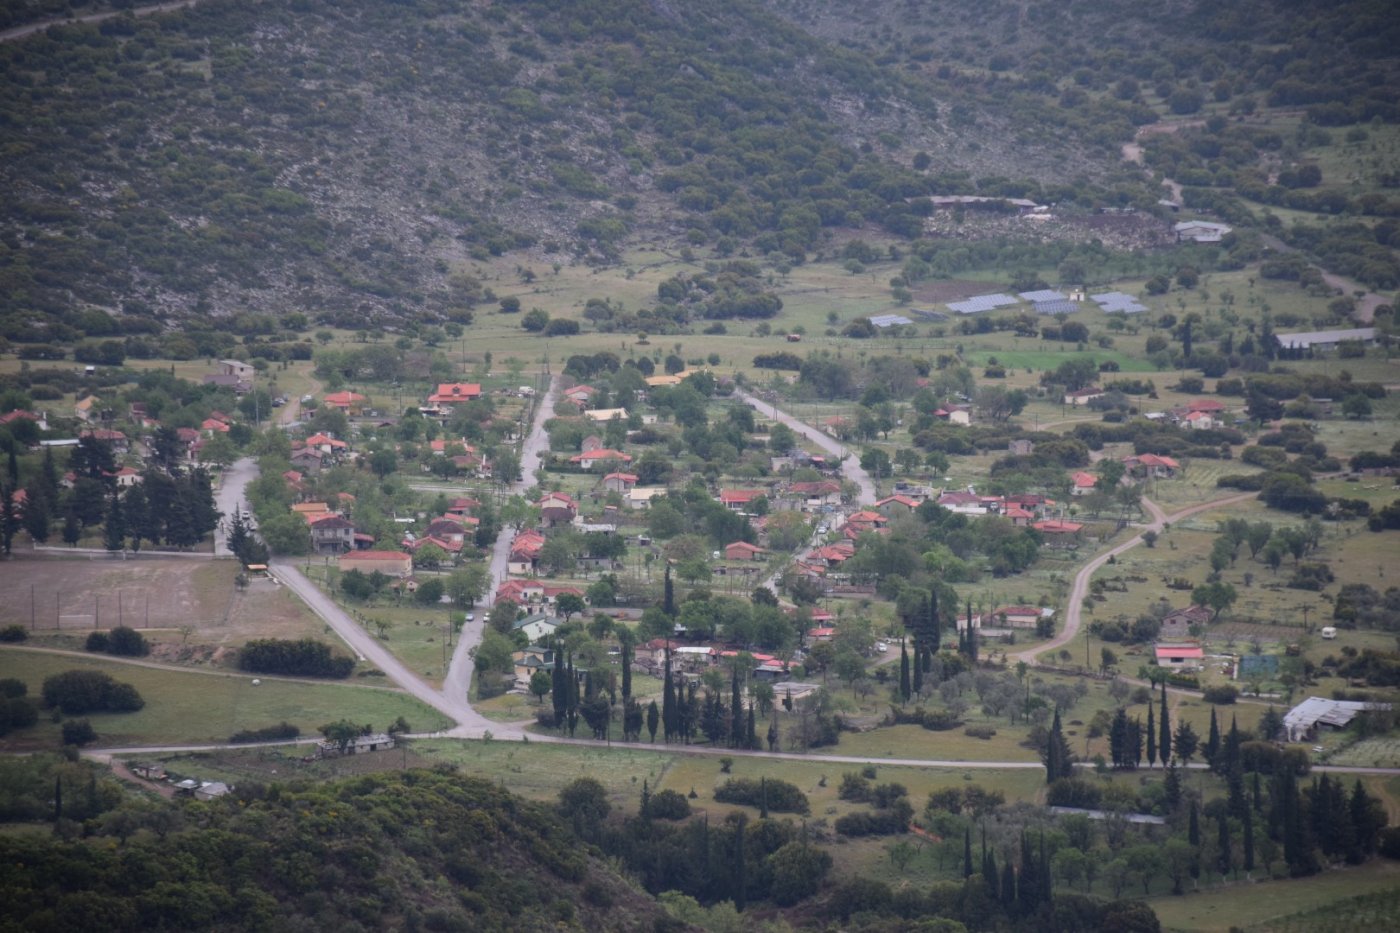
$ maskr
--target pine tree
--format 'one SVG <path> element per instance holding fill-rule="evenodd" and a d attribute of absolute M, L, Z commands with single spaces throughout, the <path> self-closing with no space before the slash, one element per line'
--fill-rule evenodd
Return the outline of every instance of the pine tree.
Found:
<path fill-rule="evenodd" d="M 1146 752 L 1149 768 L 1155 767 L 1157 759 L 1157 732 L 1153 707 L 1149 702 L 1147 712 L 1148 716 L 1146 730 Z"/>
<path fill-rule="evenodd" d="M 19 484 L 19 469 L 15 447 L 11 446 L 8 452 L 7 472 L 8 482 L 8 486 L 12 488 L 17 488 Z"/>
<path fill-rule="evenodd" d="M 50 501 L 54 503 L 58 500 L 60 481 L 53 455 L 53 447 L 46 447 L 41 465 L 40 480 Z"/>
<path fill-rule="evenodd" d="M 1161 686 L 1160 713 L 1158 719 L 1159 734 L 1158 741 L 1158 754 L 1165 767 L 1171 759 L 1172 745 L 1172 733 L 1170 723 L 1167 696 L 1167 689 L 1165 681 Z"/>
<path fill-rule="evenodd" d="M 648 781 L 645 778 L 641 796 L 641 804 L 639 810 L 639 816 L 644 820 L 650 818 L 650 794 Z"/>
<path fill-rule="evenodd" d="M 1169 812 L 1175 813 L 1180 805 L 1182 797 L 1182 789 L 1180 773 L 1175 762 L 1167 762 L 1164 783 L 1164 799 Z"/>
<path fill-rule="evenodd" d="M 25 490 L 26 498 L 22 515 L 22 525 L 36 544 L 46 543 L 50 535 L 52 503 L 41 484 L 33 483 Z"/>
<path fill-rule="evenodd" d="M 907 703 L 911 695 L 911 679 L 910 662 L 906 643 L 901 639 L 900 680 L 900 694 L 902 703 Z"/>
<path fill-rule="evenodd" d="M 768 749 L 770 753 L 776 750 L 779 744 L 780 734 L 776 713 L 770 721 L 767 738 Z"/>
<path fill-rule="evenodd" d="M 768 794 L 766 784 L 766 776 L 761 776 L 760 785 L 760 818 L 765 820 L 769 818 Z"/>

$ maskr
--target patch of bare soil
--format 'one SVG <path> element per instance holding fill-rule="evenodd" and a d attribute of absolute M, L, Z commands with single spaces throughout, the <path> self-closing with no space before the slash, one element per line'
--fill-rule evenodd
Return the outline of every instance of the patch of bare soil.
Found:
<path fill-rule="evenodd" d="M 124 624 L 143 632 L 151 644 L 152 660 L 199 666 L 219 665 L 251 638 L 297 638 L 320 635 L 325 625 L 297 598 L 269 578 L 254 578 L 241 590 L 235 583 L 239 567 L 232 561 L 180 560 L 94 560 L 18 555 L 4 566 L 7 598 L 0 601 L 0 625 L 21 624 L 39 640 L 51 641 Z"/>

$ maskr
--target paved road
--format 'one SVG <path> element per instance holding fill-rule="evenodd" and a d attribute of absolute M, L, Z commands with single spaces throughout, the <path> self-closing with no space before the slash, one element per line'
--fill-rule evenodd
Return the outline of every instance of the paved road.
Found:
<path fill-rule="evenodd" d="M 842 476 L 859 487 L 859 501 L 863 504 L 873 503 L 879 498 L 875 482 L 865 470 L 860 467 L 858 457 L 841 442 L 818 429 L 803 422 L 745 391 L 736 389 L 734 394 L 764 416 L 781 422 L 811 441 L 828 453 L 841 459 Z"/>
<path fill-rule="evenodd" d="M 76 23 L 89 23 L 98 22 L 118 16 L 128 12 L 137 17 L 147 16 L 195 6 L 199 0 L 174 0 L 174 1 L 134 8 L 128 11 L 119 11 L 87 14 L 80 16 L 48 19 L 22 26 L 0 31 L 0 43 L 18 40 L 58 25 L 68 25 Z"/>
<path fill-rule="evenodd" d="M 1076 575 L 1066 605 L 1064 624 L 1061 633 L 1049 642 L 1034 649 L 1011 655 L 1009 660 L 1033 663 L 1039 655 L 1058 649 L 1073 640 L 1081 624 L 1083 601 L 1094 573 L 1109 560 L 1141 544 L 1146 531 L 1160 532 L 1167 523 L 1174 523 L 1195 514 L 1257 497 L 1256 493 L 1242 493 L 1195 505 L 1168 515 L 1157 505 L 1144 497 L 1142 501 L 1143 506 L 1153 517 L 1153 521 L 1132 538 L 1098 555 L 1086 564 Z"/>
<path fill-rule="evenodd" d="M 443 693 L 455 703 L 459 697 L 463 706 L 470 714 L 471 722 L 461 721 L 464 726 L 488 722 L 471 710 L 469 698 L 474 667 L 474 651 L 484 635 L 487 612 L 478 611 L 474 620 L 464 625 L 443 683 Z M 543 425 L 552 415 L 561 388 L 560 379 L 551 377 L 549 388 L 539 398 L 530 430 L 523 443 L 520 454 L 521 478 L 507 489 L 507 495 L 522 494 L 535 485 L 535 474 L 548 443 L 548 435 Z M 506 578 L 509 554 L 513 533 L 510 529 L 502 528 L 494 545 L 489 566 L 488 592 L 481 603 L 483 609 L 493 603 L 496 586 Z M 493 725 L 482 726 L 498 732 L 502 727 L 498 724 Z"/>
<path fill-rule="evenodd" d="M 235 514 L 245 508 L 247 485 L 260 474 L 256 461 L 249 457 L 244 457 L 231 464 L 224 470 L 221 483 L 215 494 L 216 508 L 224 515 L 220 526 L 215 532 L 215 556 L 232 556 L 232 552 L 227 548 L 225 529 Z"/>
<path fill-rule="evenodd" d="M 382 643 L 363 628 L 329 597 L 303 575 L 293 559 L 274 558 L 270 568 L 272 574 L 302 600 L 337 633 L 358 657 L 374 665 L 390 679 L 416 698 L 463 725 L 487 723 L 464 702 L 454 704 L 410 670 L 384 647 Z"/>

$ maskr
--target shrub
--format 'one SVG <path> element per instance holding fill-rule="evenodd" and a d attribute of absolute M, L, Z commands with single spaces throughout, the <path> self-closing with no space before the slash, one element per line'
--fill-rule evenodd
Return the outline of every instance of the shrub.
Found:
<path fill-rule="evenodd" d="M 96 740 L 97 736 L 95 731 L 87 719 L 65 721 L 62 726 L 62 740 L 65 745 L 83 746 Z"/>
<path fill-rule="evenodd" d="M 968 736 L 986 740 L 989 740 L 997 734 L 997 730 L 990 726 L 966 726 L 963 733 Z"/>
<path fill-rule="evenodd" d="M 690 806 L 685 796 L 674 790 L 666 789 L 651 796 L 648 806 L 648 813 L 652 818 L 671 820 L 679 820 L 688 818 L 691 812 Z"/>
<path fill-rule="evenodd" d="M 256 673 L 279 674 L 294 676 L 324 677 L 339 679 L 348 677 L 356 662 L 347 656 L 333 655 L 330 646 L 310 638 L 295 641 L 276 639 L 251 640 L 239 654 L 239 669 Z"/>
<path fill-rule="evenodd" d="M 1071 777 L 1057 779 L 1048 788 L 1046 801 L 1048 805 L 1093 809 L 1098 809 L 1102 799 L 1102 791 L 1098 786 L 1084 779 Z"/>
<path fill-rule="evenodd" d="M 963 724 L 949 710 L 926 710 L 922 717 L 921 724 L 923 728 L 932 731 L 949 731 Z"/>
<path fill-rule="evenodd" d="M 239 744 L 294 739 L 300 736 L 300 728 L 285 722 L 276 725 L 254 730 L 244 730 L 233 734 L 229 739 L 229 744 Z"/>
<path fill-rule="evenodd" d="M 122 712 L 140 710 L 145 702 L 130 684 L 117 682 L 109 675 L 97 671 L 71 670 L 45 678 L 41 692 L 45 708 L 57 707 L 67 716 L 101 711 Z"/>
<path fill-rule="evenodd" d="M 119 626 L 112 629 L 108 636 L 109 644 L 108 651 L 112 654 L 120 656 L 137 657 L 148 655 L 150 649 L 149 645 L 143 635 L 130 627 Z"/>
<path fill-rule="evenodd" d="M 870 786 L 868 781 L 858 773 L 848 772 L 843 775 L 838 792 L 838 799 L 853 801 L 864 801 L 870 798 Z"/>
<path fill-rule="evenodd" d="M 867 812 L 859 812 L 848 814 L 837 819 L 835 823 L 835 829 L 839 834 L 848 836 L 891 835 L 907 832 L 913 813 L 913 808 L 905 798 L 899 798 L 888 808 Z"/>
<path fill-rule="evenodd" d="M 28 633 L 22 625 L 15 624 L 0 628 L 0 642 L 7 643 L 16 643 L 25 641 L 28 637 Z"/>
<path fill-rule="evenodd" d="M 762 807 L 765 797 L 769 811 L 794 813 L 805 815 L 810 812 L 810 806 L 807 798 L 796 785 L 777 779 L 761 781 L 739 778 L 730 778 L 715 791 L 714 798 L 719 802 Z"/>
<path fill-rule="evenodd" d="M 109 639 L 107 633 L 99 631 L 94 631 L 89 633 L 85 641 L 85 650 L 90 652 L 107 653 L 109 646 Z"/>
<path fill-rule="evenodd" d="M 1232 685 L 1220 685 L 1205 688 L 1202 695 L 1206 701 L 1213 704 L 1222 705 L 1234 704 L 1238 696 L 1238 689 Z"/>

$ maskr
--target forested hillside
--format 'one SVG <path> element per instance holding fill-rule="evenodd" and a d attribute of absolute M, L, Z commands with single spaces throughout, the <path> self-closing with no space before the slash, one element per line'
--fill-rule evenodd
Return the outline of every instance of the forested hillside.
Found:
<path fill-rule="evenodd" d="M 183 12 L 59 27 L 0 47 L 0 175 L 10 192 L 0 217 L 3 335 L 12 340 L 63 339 L 113 325 L 78 311 L 87 305 L 134 316 L 124 327 L 138 332 L 170 314 L 301 309 L 334 322 L 418 313 L 464 317 L 481 289 L 451 269 L 458 260 L 529 248 L 538 258 L 612 257 L 626 244 L 653 240 L 806 255 L 832 227 L 865 227 L 917 235 L 921 222 L 905 200 L 935 188 L 963 189 L 962 168 L 991 178 L 984 187 L 1010 195 L 1097 173 L 1072 139 L 1049 136 L 1033 152 L 983 144 L 1010 131 L 992 115 L 950 106 L 924 80 L 789 28 L 748 0 L 701 0 L 683 8 L 638 0 L 507 4 L 324 2 L 241 4 L 211 0 Z"/>
<path fill-rule="evenodd" d="M 0 927 L 29 930 L 245 929 L 654 930 L 665 915 L 657 905 L 593 855 L 545 806 L 524 802 L 484 781 L 424 771 L 310 787 L 246 788 L 233 797 L 176 808 L 166 803 L 112 810 L 94 818 L 89 830 L 101 836 L 64 842 L 83 830 L 66 816 L 60 834 L 8 834 L 0 842 L 0 855 L 7 867 L 0 883 Z M 58 806 L 78 820 L 94 817 L 93 787 L 59 779 Z"/>
<path fill-rule="evenodd" d="M 1029 197 L 1067 207 L 1152 206 L 1161 192 L 1142 167 L 1123 162 L 1121 148 L 1143 124 L 1213 114 L 1186 147 L 1148 149 L 1147 166 L 1181 173 L 1188 201 L 1231 215 L 1236 187 L 1269 204 L 1381 212 L 1390 201 L 1373 193 L 1290 194 L 1300 140 L 1233 127 L 1258 110 L 1287 108 L 1316 127 L 1396 117 L 1396 21 L 1384 0 L 1228 5 L 1030 2 L 834 3 L 821 0 L 597 0 L 511 3 L 203 0 L 188 10 L 62 26 L 0 44 L 0 176 L 9 195 L 0 206 L 0 339 L 34 342 L 159 331 L 170 319 L 297 312 L 327 323 L 362 324 L 408 317 L 467 321 L 486 291 L 462 263 L 517 251 L 530 262 L 614 261 L 628 248 L 651 245 L 804 261 L 849 234 L 914 238 L 925 233 L 923 194 L 950 193 Z M 65 12 L 46 0 L 11 0 L 0 11 L 10 25 Z"/>

